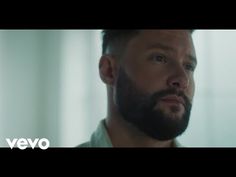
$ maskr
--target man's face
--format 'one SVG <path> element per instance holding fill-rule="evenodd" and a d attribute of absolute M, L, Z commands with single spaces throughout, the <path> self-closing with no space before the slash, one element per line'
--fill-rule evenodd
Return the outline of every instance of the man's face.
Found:
<path fill-rule="evenodd" d="M 116 82 L 114 94 L 115 94 L 115 103 L 124 119 L 152 138 L 160 140 L 167 140 L 172 139 L 183 133 L 187 127 L 189 120 L 191 109 L 191 105 L 194 93 L 194 84 L 193 73 L 196 66 L 195 53 L 192 41 L 191 34 L 186 30 L 144 30 L 128 42 L 127 46 L 122 59 L 121 59 L 119 71 Z"/>

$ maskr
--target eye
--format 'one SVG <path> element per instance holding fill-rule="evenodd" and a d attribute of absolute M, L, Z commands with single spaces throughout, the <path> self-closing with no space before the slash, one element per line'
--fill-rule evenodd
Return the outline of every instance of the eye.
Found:
<path fill-rule="evenodd" d="M 196 68 L 194 64 L 186 64 L 185 66 L 186 70 L 193 72 L 194 72 L 195 68 Z"/>
<path fill-rule="evenodd" d="M 160 63 L 167 63 L 167 59 L 164 55 L 156 54 L 151 57 L 152 61 Z"/>

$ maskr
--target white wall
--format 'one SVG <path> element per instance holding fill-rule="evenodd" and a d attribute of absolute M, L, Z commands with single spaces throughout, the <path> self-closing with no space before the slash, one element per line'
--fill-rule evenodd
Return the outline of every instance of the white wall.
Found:
<path fill-rule="evenodd" d="M 236 102 L 236 80 L 235 78 L 236 72 L 235 68 L 236 64 L 236 30 L 199 30 L 193 35 L 198 57 L 198 66 L 195 73 L 196 87 L 196 91 L 192 114 L 189 128 L 183 136 L 179 138 L 180 142 L 184 145 L 192 147 L 203 147 L 207 146 L 212 147 L 231 147 L 236 146 L 236 133 L 235 129 L 236 121 L 236 114 L 235 110 Z"/>
<path fill-rule="evenodd" d="M 58 145 L 59 139 L 58 107 L 59 95 L 58 85 L 59 79 L 59 71 L 60 51 L 58 45 L 60 45 L 60 37 L 57 31 L 18 30 L 5 30 L 0 32 L 0 53 L 1 58 L 0 62 L 1 70 L 1 90 L 0 94 L 1 100 L 0 125 L 1 123 L 0 146 L 7 146 L 5 138 L 28 138 L 45 137 L 50 139 L 51 146 Z"/>
<path fill-rule="evenodd" d="M 61 139 L 61 145 L 66 146 L 75 146 L 82 142 L 87 141 L 99 122 L 99 120 L 105 117 L 106 103 L 106 93 L 104 84 L 100 81 L 98 69 L 98 63 L 101 52 L 101 44 L 99 43 L 100 35 L 100 31 L 90 30 L 74 30 L 72 31 L 64 31 L 63 34 L 62 60 L 61 81 L 61 103 L 60 107 L 61 123 L 61 131 L 60 135 Z"/>
<path fill-rule="evenodd" d="M 4 138 L 49 138 L 51 147 L 60 146 L 76 146 L 81 142 L 86 141 L 99 122 L 105 115 L 106 108 L 105 87 L 100 80 L 98 73 L 98 61 L 101 53 L 100 34 L 100 30 L 1 30 L 0 35 L 0 99 L 0 146 L 8 146 Z"/>

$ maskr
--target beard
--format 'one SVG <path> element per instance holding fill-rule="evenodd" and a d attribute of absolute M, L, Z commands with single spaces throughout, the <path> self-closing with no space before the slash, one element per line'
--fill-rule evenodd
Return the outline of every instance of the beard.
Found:
<path fill-rule="evenodd" d="M 115 102 L 122 117 L 128 122 L 150 137 L 161 141 L 170 140 L 182 134 L 186 129 L 188 125 L 192 106 L 191 103 L 187 97 L 183 92 L 178 91 L 174 88 L 159 91 L 152 94 L 148 94 L 144 92 L 137 88 L 135 84 L 128 76 L 121 67 L 118 77 L 115 98 Z M 172 118 L 179 109 L 174 106 L 170 107 L 171 113 L 167 113 L 160 107 L 160 103 L 162 98 L 169 95 L 175 95 L 179 96 L 183 98 L 185 102 L 184 107 L 184 112 L 181 117 Z"/>

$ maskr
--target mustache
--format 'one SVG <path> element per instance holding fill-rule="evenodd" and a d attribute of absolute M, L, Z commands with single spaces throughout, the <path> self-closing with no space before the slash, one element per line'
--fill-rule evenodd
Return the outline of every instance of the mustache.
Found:
<path fill-rule="evenodd" d="M 152 103 L 153 106 L 164 97 L 170 95 L 177 95 L 178 97 L 182 97 L 185 103 L 185 107 L 186 109 L 190 109 L 192 106 L 190 99 L 187 97 L 183 91 L 179 91 L 175 89 L 168 89 L 164 90 L 161 91 L 153 93 L 151 97 Z"/>

